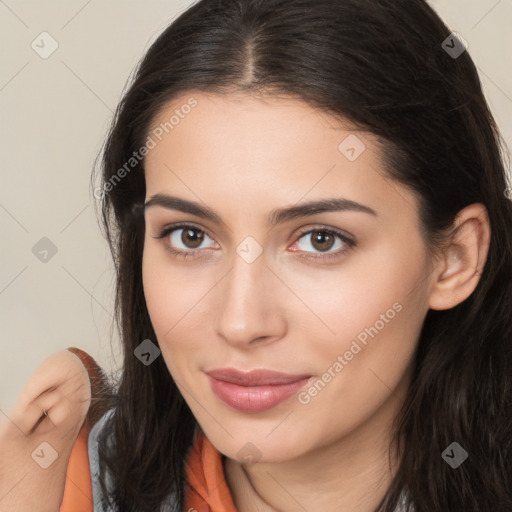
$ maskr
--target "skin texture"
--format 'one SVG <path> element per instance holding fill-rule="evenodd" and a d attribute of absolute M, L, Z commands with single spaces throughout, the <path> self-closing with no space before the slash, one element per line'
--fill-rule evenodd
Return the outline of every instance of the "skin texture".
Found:
<path fill-rule="evenodd" d="M 261 98 L 239 93 L 216 95 L 193 91 L 173 100 L 154 120 L 154 128 L 164 122 L 193 96 L 198 104 L 146 155 L 146 201 L 161 193 L 196 202 L 217 212 L 223 223 L 157 205 L 145 209 L 146 230 L 143 261 L 144 292 L 151 319 L 166 364 L 203 431 L 218 450 L 226 456 L 225 472 L 236 506 L 240 511 L 345 510 L 372 511 L 384 496 L 397 462 L 387 463 L 392 424 L 408 388 L 418 336 L 428 309 L 449 309 L 468 297 L 476 286 L 487 255 L 490 228 L 484 205 L 471 205 L 460 212 L 456 222 L 460 230 L 445 251 L 434 257 L 421 236 L 417 202 L 412 192 L 385 175 L 377 139 L 296 99 L 271 97 Z M 229 366 L 244 371 L 261 368 L 322 378 L 364 329 L 377 325 L 378 332 L 343 367 L 308 403 L 301 403 L 295 395 L 271 409 L 251 414 L 232 409 L 213 394 L 205 371 Z M 375 209 L 376 215 L 356 211 L 324 212 L 271 226 L 266 217 L 273 209 L 339 196 Z M 300 233 L 312 228 L 341 230 L 357 242 L 353 249 L 337 238 L 322 252 L 312 235 Z M 367 148 L 352 162 L 337 147 L 352 133 Z M 250 235 L 264 251 L 250 264 L 237 253 L 237 248 Z M 161 239 L 156 239 L 166 227 L 178 222 L 194 223 L 192 238 L 182 238 L 183 226 Z M 168 252 L 169 246 L 198 255 L 186 259 Z M 395 305 L 395 313 L 386 323 L 381 317 Z M 322 254 L 339 252 L 341 256 L 323 261 Z M 242 461 L 249 451 L 257 461 L 251 464 Z M 205 236 L 199 244 L 193 236 Z"/>
<path fill-rule="evenodd" d="M 58 512 L 63 496 L 65 485 L 67 468 L 73 445 L 84 421 L 91 402 L 91 386 L 87 370 L 78 356 L 67 350 L 61 350 L 47 357 L 30 376 L 11 410 L 0 416 L 0 512 L 25 512 L 29 510 L 36 510 L 42 512 Z M 36 464 L 37 460 L 49 461 L 56 451 L 57 457 L 48 467 Z"/>

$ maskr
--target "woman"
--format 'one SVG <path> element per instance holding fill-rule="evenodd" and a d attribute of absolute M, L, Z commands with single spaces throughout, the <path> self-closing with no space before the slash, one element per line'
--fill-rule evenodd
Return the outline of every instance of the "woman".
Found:
<path fill-rule="evenodd" d="M 511 466 L 512 209 L 500 153 L 500 137 L 483 95 L 476 70 L 464 45 L 423 0 L 203 0 L 194 4 L 169 26 L 147 52 L 117 110 L 102 156 L 102 186 L 93 193 L 102 200 L 102 217 L 116 266 L 118 319 L 124 346 L 123 373 L 109 394 L 91 358 L 74 350 L 88 366 L 93 396 L 82 395 L 84 406 L 72 421 L 75 454 L 89 445 L 94 510 L 299 511 L 511 511 Z M 67 506 L 77 459 L 72 456 L 61 511 Z M 60 504 L 65 483 L 61 472 L 50 498 Z M 86 441 L 76 434 L 94 403 L 94 420 L 86 419 Z M 53 417 L 46 408 L 40 426 Z"/>

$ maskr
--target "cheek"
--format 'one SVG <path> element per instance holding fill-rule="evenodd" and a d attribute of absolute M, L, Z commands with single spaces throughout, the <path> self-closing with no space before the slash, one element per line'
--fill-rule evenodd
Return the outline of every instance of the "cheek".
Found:
<path fill-rule="evenodd" d="M 428 261 L 422 245 L 411 243 L 408 251 L 391 244 L 363 257 L 351 266 L 350 272 L 341 272 L 334 278 L 317 281 L 317 286 L 309 296 L 311 306 L 335 334 L 319 336 L 310 357 L 315 360 L 318 378 L 316 387 L 310 387 L 302 398 L 308 412 L 314 415 L 326 414 L 325 404 L 331 404 L 329 410 L 339 407 L 345 411 L 345 417 L 361 420 L 375 410 L 392 394 L 410 367 L 421 329 L 428 307 Z"/>
<path fill-rule="evenodd" d="M 299 398 L 304 407 L 304 419 L 313 417 L 322 418 L 327 422 L 333 410 L 344 410 L 342 422 L 345 429 L 365 420 L 389 398 L 398 395 L 395 391 L 411 367 L 418 337 L 428 308 L 427 289 L 428 262 L 421 244 L 409 247 L 409 253 L 391 244 L 373 253 L 368 253 L 350 267 L 350 272 L 341 271 L 328 279 L 319 279 L 309 295 L 311 307 L 329 328 L 330 332 L 311 315 L 309 332 L 324 333 L 316 338 L 309 334 L 309 360 L 314 362 L 316 380 Z M 408 253 L 407 258 L 399 256 Z"/>
<path fill-rule="evenodd" d="M 210 286 L 206 280 L 206 276 L 201 276 L 199 272 L 191 271 L 170 262 L 170 258 L 166 251 L 150 242 L 145 245 L 142 262 L 142 275 L 145 300 L 153 328 L 157 337 L 162 354 L 170 371 L 175 373 L 170 360 L 180 362 L 182 357 L 186 357 L 188 361 L 192 359 L 187 356 L 201 349 L 204 336 L 194 334 L 194 330 L 200 330 L 203 323 L 198 317 L 201 313 L 201 303 Z M 183 364 L 176 364 L 177 369 L 182 368 Z M 171 351 L 174 357 L 169 358 Z"/>
<path fill-rule="evenodd" d="M 306 329 L 310 334 L 306 337 L 315 341 L 314 350 L 320 355 L 333 355 L 350 349 L 352 340 L 357 339 L 363 343 L 371 339 L 381 339 L 381 345 L 388 343 L 400 347 L 403 343 L 414 344 L 416 333 L 428 309 L 427 290 L 428 262 L 423 244 L 418 240 L 410 240 L 407 249 L 403 241 L 376 245 L 372 250 L 355 252 L 337 267 L 321 270 L 304 266 L 300 269 L 291 267 L 284 274 L 283 280 L 291 284 L 296 295 L 304 301 L 310 313 L 301 315 L 301 329 Z"/>

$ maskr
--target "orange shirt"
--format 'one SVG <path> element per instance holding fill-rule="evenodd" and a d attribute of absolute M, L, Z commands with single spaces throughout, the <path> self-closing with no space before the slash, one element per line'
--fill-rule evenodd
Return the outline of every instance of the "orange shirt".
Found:
<path fill-rule="evenodd" d="M 186 478 L 189 485 L 186 498 L 186 511 L 209 512 L 237 512 L 231 493 L 226 481 L 222 461 L 222 455 L 211 443 L 200 429 L 188 457 Z"/>
<path fill-rule="evenodd" d="M 186 478 L 192 489 L 187 491 L 185 511 L 210 512 L 237 512 L 229 488 L 226 483 L 222 461 L 222 455 L 211 443 L 200 429 L 189 454 L 187 465 Z M 67 475 L 63 499 L 59 512 L 93 512 L 92 490 L 89 460 L 87 448 L 89 429 L 83 426 L 72 449 L 67 471 Z"/>
<path fill-rule="evenodd" d="M 63 500 L 59 512 L 93 512 L 92 490 L 89 461 L 87 446 L 89 430 L 83 427 L 80 431 L 73 447 L 68 465 Z"/>

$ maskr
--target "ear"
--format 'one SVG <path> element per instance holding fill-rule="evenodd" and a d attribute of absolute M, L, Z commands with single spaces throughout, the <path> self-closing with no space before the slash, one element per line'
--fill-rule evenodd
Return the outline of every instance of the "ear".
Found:
<path fill-rule="evenodd" d="M 470 205 L 459 211 L 454 222 L 454 234 L 441 256 L 435 270 L 429 301 L 430 308 L 436 310 L 443 310 L 453 308 L 471 295 L 478 283 L 486 261 L 490 242 L 491 230 L 487 209 L 480 202 Z"/>

